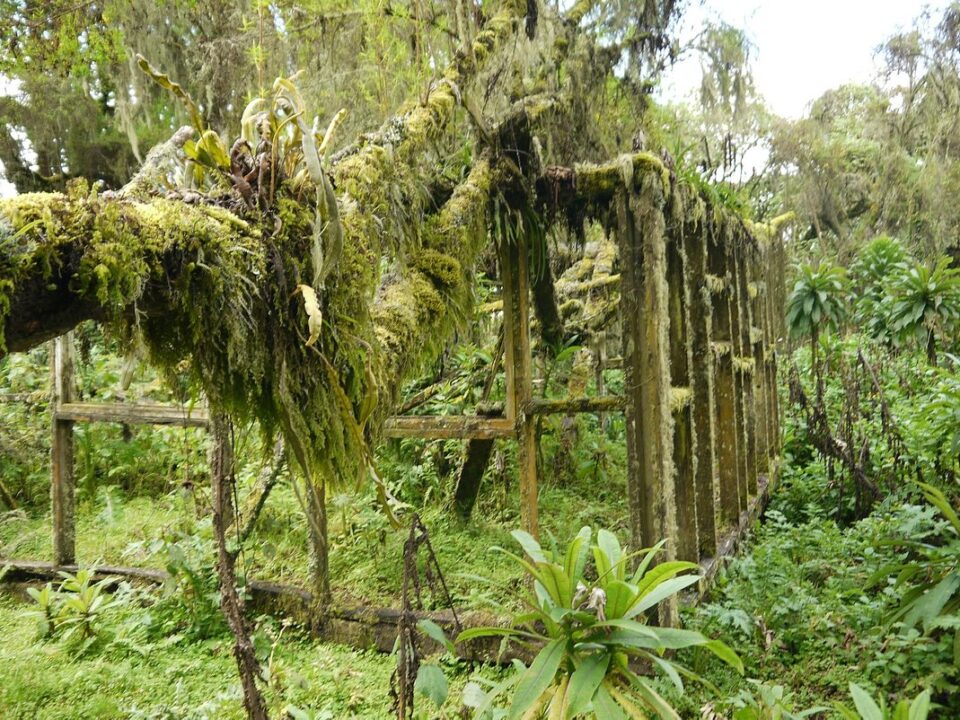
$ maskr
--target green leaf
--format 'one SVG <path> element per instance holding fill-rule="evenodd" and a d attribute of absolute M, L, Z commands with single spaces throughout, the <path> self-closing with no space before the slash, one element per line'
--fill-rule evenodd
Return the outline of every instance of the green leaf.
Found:
<path fill-rule="evenodd" d="M 937 508 L 951 524 L 958 533 L 960 533 L 960 517 L 952 507 L 946 496 L 940 489 L 926 483 L 915 481 L 922 489 L 927 500 Z"/>
<path fill-rule="evenodd" d="M 624 617 L 631 618 L 636 616 L 650 608 L 653 607 L 666 598 L 698 582 L 701 578 L 697 575 L 687 575 L 673 578 L 659 585 L 640 600 L 626 613 Z"/>
<path fill-rule="evenodd" d="M 513 719 L 518 718 L 534 704 L 553 682 L 563 656 L 566 642 L 565 638 L 559 638 L 550 642 L 542 649 L 526 672 L 522 676 L 515 692 L 508 716 Z"/>
<path fill-rule="evenodd" d="M 601 684 L 594 697 L 593 704 L 593 710 L 596 718 L 603 718 L 603 720 L 628 720 L 626 715 L 623 710 L 614 700 L 605 686 Z"/>
<path fill-rule="evenodd" d="M 202 132 L 205 128 L 202 118 L 196 105 L 189 94 L 177 83 L 171 80 L 169 76 L 153 67 L 142 55 L 138 54 L 136 58 L 139 68 L 150 77 L 161 87 L 169 91 L 184 103 L 191 117 L 191 122 L 198 132 Z"/>
<path fill-rule="evenodd" d="M 938 616 L 960 585 L 960 575 L 956 572 L 950 572 L 939 583 L 914 602 L 904 618 L 904 622 L 908 627 L 912 627 L 918 622 L 926 623 Z"/>
<path fill-rule="evenodd" d="M 418 628 L 425 634 L 452 653 L 454 652 L 454 644 L 447 638 L 443 629 L 432 620 L 428 618 L 423 618 L 417 624 Z"/>
<path fill-rule="evenodd" d="M 645 653 L 645 656 L 660 668 L 668 677 L 673 683 L 677 690 L 682 694 L 684 690 L 683 682 L 678 672 L 673 663 L 658 656 L 652 653 Z"/>
<path fill-rule="evenodd" d="M 623 580 L 626 568 L 620 563 L 623 559 L 623 553 L 622 548 L 616 536 L 608 530 L 600 529 L 597 534 L 597 545 L 606 557 L 608 568 L 614 568 L 613 573 L 617 580 Z"/>
<path fill-rule="evenodd" d="M 633 687 L 648 705 L 657 712 L 661 719 L 678 720 L 682 720 L 674 708 L 651 687 L 644 678 L 638 677 L 634 677 Z"/>
<path fill-rule="evenodd" d="M 699 566 L 695 563 L 684 561 L 670 561 L 659 564 L 647 573 L 637 584 L 637 588 L 640 598 L 644 597 L 651 589 L 670 578 L 678 574 L 687 570 L 698 570 Z"/>
<path fill-rule="evenodd" d="M 592 531 L 589 526 L 584 526 L 570 544 L 568 548 L 564 566 L 566 575 L 570 578 L 574 585 L 581 579 L 586 563 L 588 556 Z"/>
<path fill-rule="evenodd" d="M 596 653 L 586 657 L 571 676 L 566 697 L 566 707 L 563 718 L 571 718 L 584 713 L 593 700 L 598 688 L 606 675 L 611 656 L 607 653 Z"/>
<path fill-rule="evenodd" d="M 879 707 L 866 691 L 856 684 L 851 682 L 849 686 L 849 690 L 853 699 L 856 708 L 863 720 L 884 720 L 883 715 Z"/>
<path fill-rule="evenodd" d="M 438 707 L 442 706 L 448 697 L 448 682 L 443 672 L 437 665 L 425 664 L 420 666 L 414 685 L 415 692 L 428 698 Z"/>
<path fill-rule="evenodd" d="M 606 584 L 606 599 L 605 614 L 607 618 L 611 619 L 622 618 L 629 609 L 637 597 L 637 588 L 625 582 L 618 580 L 614 580 Z"/>
<path fill-rule="evenodd" d="M 926 720 L 929 714 L 931 703 L 931 691 L 928 689 L 916 697 L 910 705 L 908 716 L 908 720 Z"/>
<path fill-rule="evenodd" d="M 704 646 L 720 659 L 735 669 L 743 676 L 745 669 L 742 661 L 739 657 L 732 649 L 720 640 L 709 640 Z"/>
<path fill-rule="evenodd" d="M 520 530 L 513 530 L 510 534 L 522 547 L 524 551 L 534 562 L 541 563 L 548 562 L 539 543 L 527 532 Z"/>
<path fill-rule="evenodd" d="M 665 538 L 646 551 L 631 580 L 632 584 L 637 585 L 639 591 L 639 583 L 645 574 L 652 561 L 666 543 Z"/>

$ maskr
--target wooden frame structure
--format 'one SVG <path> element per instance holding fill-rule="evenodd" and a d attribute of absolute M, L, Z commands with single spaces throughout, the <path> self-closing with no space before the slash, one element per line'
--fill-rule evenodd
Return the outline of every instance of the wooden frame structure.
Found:
<path fill-rule="evenodd" d="M 624 412 L 626 425 L 627 480 L 630 538 L 633 548 L 648 547 L 667 537 L 667 557 L 701 562 L 709 575 L 724 549 L 730 549 L 767 490 L 780 452 L 779 411 L 776 382 L 777 344 L 783 335 L 784 251 L 777 227 L 749 227 L 729 212 L 713 208 L 700 195 L 679 193 L 676 183 L 666 181 L 662 167 L 637 165 L 637 176 L 602 192 L 609 215 L 603 226 L 608 239 L 615 238 L 620 272 L 583 285 L 605 291 L 619 284 L 620 358 L 606 358 L 606 327 L 594 328 L 603 338 L 595 344 L 599 392 L 603 393 L 601 368 L 623 367 L 625 393 L 555 400 L 535 397 L 531 343 L 531 284 L 528 240 L 521 234 L 499 248 L 502 286 L 503 346 L 506 401 L 502 411 L 456 416 L 393 416 L 384 423 L 383 436 L 393 438 L 515 440 L 519 447 L 521 521 L 525 531 L 539 535 L 536 419 L 538 415 Z M 74 397 L 72 340 L 69 335 L 56 339 L 51 357 L 53 384 L 52 505 L 55 566 L 76 563 L 74 528 L 73 425 L 79 421 L 206 426 L 210 420 L 204 408 L 188 412 L 172 406 L 80 403 Z"/>

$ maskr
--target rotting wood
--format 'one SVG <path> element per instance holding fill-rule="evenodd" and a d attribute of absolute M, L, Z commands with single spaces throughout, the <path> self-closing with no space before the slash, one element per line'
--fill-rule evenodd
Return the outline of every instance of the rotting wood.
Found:
<path fill-rule="evenodd" d="M 240 534 L 240 542 L 244 542 L 253 531 L 264 507 L 273 489 L 276 485 L 282 472 L 286 467 L 286 458 L 285 445 L 282 438 L 277 438 L 275 442 L 271 461 L 264 466 L 258 476 L 255 486 L 257 497 L 247 515 L 247 519 Z"/>
<path fill-rule="evenodd" d="M 581 413 L 596 413 L 622 411 L 625 407 L 626 399 L 622 396 L 607 395 L 607 396 L 570 398 L 562 399 L 531 398 L 524 407 L 525 412 L 530 415 L 572 414 Z"/>
<path fill-rule="evenodd" d="M 682 396 L 682 405 L 674 405 L 674 393 L 670 393 L 674 425 L 672 452 L 676 472 L 677 558 L 694 562 L 699 558 L 698 526 L 695 484 L 697 434 L 694 426 L 693 397 L 689 389 L 691 357 L 689 303 L 689 289 L 687 285 L 687 261 L 682 243 L 676 233 L 671 233 L 666 246 L 666 276 L 668 287 L 669 338 L 669 369 L 671 385 L 686 391 Z"/>
<path fill-rule="evenodd" d="M 210 421 L 208 411 L 203 408 L 186 408 L 156 403 L 141 403 L 135 404 L 113 403 L 68 402 L 58 406 L 55 410 L 55 418 L 59 421 L 86 422 L 104 422 L 134 425 L 165 425 L 189 427 L 207 427 Z"/>
<path fill-rule="evenodd" d="M 389 418 L 384 424 L 383 436 L 391 438 L 452 439 L 491 439 L 516 437 L 514 422 L 504 418 L 489 418 L 478 416 L 404 416 Z"/>
<path fill-rule="evenodd" d="M 736 487 L 739 499 L 739 511 L 742 512 L 749 505 L 748 478 L 752 464 L 749 459 L 750 450 L 748 438 L 748 428 L 751 421 L 747 414 L 748 410 L 746 387 L 750 380 L 743 371 L 742 358 L 744 354 L 743 339 L 744 318 L 740 288 L 740 273 L 741 259 L 740 238 L 736 228 L 727 222 L 728 234 L 728 246 L 731 285 L 730 290 L 730 341 L 734 383 L 734 401 L 736 406 L 737 460 L 737 482 Z"/>
<path fill-rule="evenodd" d="M 737 407 L 731 340 L 731 299 L 728 283 L 723 293 L 714 296 L 712 300 L 712 337 L 710 345 L 714 358 L 714 408 L 715 444 L 718 485 L 720 524 L 734 523 L 741 512 L 738 484 L 739 453 Z M 729 258 L 722 238 L 716 235 L 722 230 L 708 225 L 707 257 L 710 272 L 717 276 L 726 277 L 729 271 Z"/>
<path fill-rule="evenodd" d="M 652 547 L 661 538 L 676 538 L 676 499 L 673 459 L 673 425 L 668 350 L 669 316 L 666 280 L 664 196 L 669 180 L 658 170 L 645 169 L 635 178 L 620 177 L 620 189 L 615 200 L 617 237 L 620 249 L 622 346 L 625 374 L 627 461 L 627 486 L 631 548 Z M 660 623 L 669 626 L 677 624 L 676 602 L 668 601 L 660 605 Z M 663 560 L 673 560 L 676 552 L 675 543 L 667 542 Z"/>
<path fill-rule="evenodd" d="M 454 507 L 459 516 L 464 520 L 469 519 L 478 496 L 483 475 L 488 464 L 495 442 L 493 438 L 471 438 L 467 444 L 464 455 L 464 460 L 458 478 L 454 494 Z M 478 413 L 483 415 L 483 409 L 478 408 Z M 489 410 L 487 412 L 499 412 Z"/>
<path fill-rule="evenodd" d="M 51 466 L 51 496 L 53 528 L 53 558 L 56 565 L 65 565 L 76 561 L 75 527 L 75 490 L 73 422 L 68 419 L 59 419 L 54 411 L 52 422 Z M 53 405 L 55 409 L 73 400 L 75 394 L 72 332 L 54 339 L 51 355 Z"/>
<path fill-rule="evenodd" d="M 532 361 L 530 348 L 529 273 L 528 249 L 525 234 L 520 233 L 514 242 L 501 241 L 500 250 L 504 308 L 505 365 L 507 384 L 506 420 L 513 423 L 519 446 L 518 460 L 520 480 L 521 525 L 535 538 L 539 537 L 537 447 L 535 419 L 523 410 L 532 396 Z"/>
<path fill-rule="evenodd" d="M 757 488 L 757 412 L 752 369 L 755 365 L 751 329 L 753 325 L 749 284 L 751 257 L 751 250 L 745 239 L 736 247 L 736 292 L 739 317 L 738 327 L 739 331 L 740 355 L 747 363 L 741 365 L 741 387 L 743 414 L 743 435 L 745 444 L 743 486 L 744 505 L 748 504 L 748 498 L 756 494 Z M 745 370 L 749 366 L 751 370 Z"/>
<path fill-rule="evenodd" d="M 699 552 L 701 556 L 711 556 L 716 552 L 717 536 L 716 518 L 719 498 L 717 483 L 714 383 L 714 361 L 710 346 L 712 297 L 708 292 L 704 292 L 707 260 L 705 227 L 702 220 L 691 227 L 680 226 L 687 262 L 687 277 L 691 292 L 690 328 L 691 359 L 690 376 L 693 398 L 693 421 L 697 437 L 695 483 Z"/>

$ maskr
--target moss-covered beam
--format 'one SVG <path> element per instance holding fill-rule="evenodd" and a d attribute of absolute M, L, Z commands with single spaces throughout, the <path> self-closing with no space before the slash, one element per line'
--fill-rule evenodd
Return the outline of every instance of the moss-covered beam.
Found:
<path fill-rule="evenodd" d="M 159 198 L 144 202 L 105 197 L 90 191 L 84 183 L 78 181 L 67 194 L 25 194 L 0 201 L 0 352 L 25 350 L 67 331 L 84 319 L 104 320 L 130 311 L 135 302 L 138 310 L 162 311 L 169 306 L 171 291 L 178 286 L 188 287 L 203 270 L 204 256 L 211 265 L 228 256 L 252 272 L 263 268 L 263 253 L 251 226 L 220 207 L 196 206 Z"/>

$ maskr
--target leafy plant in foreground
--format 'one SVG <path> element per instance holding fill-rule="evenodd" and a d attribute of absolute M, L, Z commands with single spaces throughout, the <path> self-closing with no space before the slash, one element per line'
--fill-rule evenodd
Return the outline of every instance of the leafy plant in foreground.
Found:
<path fill-rule="evenodd" d="M 60 636 L 64 641 L 79 640 L 85 649 L 96 637 L 101 628 L 104 613 L 122 601 L 110 596 L 105 588 L 116 580 L 108 577 L 93 583 L 94 572 L 89 569 L 79 569 L 75 575 L 61 570 L 59 574 L 63 578 L 58 589 L 54 591 L 52 583 L 48 583 L 41 589 L 29 588 L 28 593 L 37 605 L 29 614 L 37 619 L 39 634 L 43 637 Z"/>
<path fill-rule="evenodd" d="M 624 552 L 614 534 L 600 529 L 594 544 L 592 529 L 584 526 L 564 552 L 544 550 L 532 536 L 519 530 L 511 533 L 524 550 L 526 558 L 499 549 L 520 564 L 533 581 L 533 592 L 525 589 L 518 594 L 526 609 L 515 615 L 510 627 L 474 628 L 461 633 L 457 642 L 479 637 L 500 635 L 533 647 L 543 644 L 529 668 L 517 663 L 520 670 L 485 694 L 470 686 L 476 717 L 538 718 L 543 717 L 566 719 L 580 716 L 610 720 L 645 717 L 648 712 L 679 720 L 677 712 L 656 690 L 649 679 L 638 674 L 632 661 L 640 661 L 666 675 L 682 691 L 682 676 L 697 678 L 691 671 L 664 657 L 665 650 L 702 646 L 743 673 L 743 666 L 737 655 L 723 643 L 691 630 L 645 625 L 644 613 L 656 608 L 659 603 L 700 580 L 699 575 L 683 574 L 698 567 L 690 562 L 672 561 L 651 565 L 664 543 L 630 556 Z M 500 696 L 509 690 L 513 693 L 506 712 L 497 706 Z M 597 577 L 587 578 L 587 564 L 591 551 Z M 635 555 L 641 558 L 636 570 L 630 573 L 628 567 Z"/>
<path fill-rule="evenodd" d="M 921 623 L 927 633 L 939 627 L 955 627 L 957 647 L 960 647 L 960 622 L 947 620 L 948 616 L 955 615 L 960 609 L 960 518 L 944 493 L 939 489 L 928 484 L 918 482 L 927 501 L 936 507 L 948 523 L 942 536 L 929 543 L 911 543 L 914 555 L 903 563 L 885 567 L 879 572 L 889 574 L 896 574 L 896 587 L 905 587 L 899 605 L 890 618 L 894 622 L 901 621 L 908 630 Z"/>
<path fill-rule="evenodd" d="M 888 709 L 882 696 L 879 704 L 863 689 L 854 683 L 850 683 L 850 692 L 853 698 L 856 711 L 842 704 L 837 703 L 836 708 L 844 720 L 924 720 L 928 717 L 931 704 L 930 690 L 925 691 L 909 702 L 905 699 L 901 700 L 892 709 Z"/>

